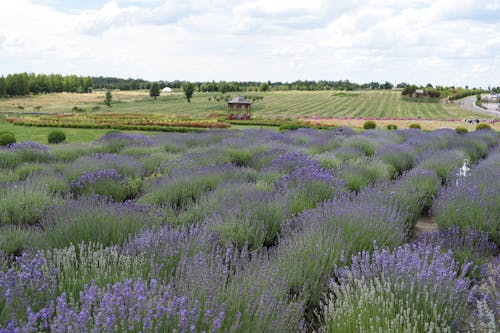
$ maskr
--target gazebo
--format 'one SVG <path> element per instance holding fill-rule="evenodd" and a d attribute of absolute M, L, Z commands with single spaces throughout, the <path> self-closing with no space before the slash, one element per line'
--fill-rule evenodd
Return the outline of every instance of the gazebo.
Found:
<path fill-rule="evenodd" d="M 228 107 L 228 120 L 237 119 L 241 120 L 245 120 L 250 119 L 250 109 L 251 103 L 246 99 L 243 97 L 239 96 L 234 98 L 227 103 Z"/>

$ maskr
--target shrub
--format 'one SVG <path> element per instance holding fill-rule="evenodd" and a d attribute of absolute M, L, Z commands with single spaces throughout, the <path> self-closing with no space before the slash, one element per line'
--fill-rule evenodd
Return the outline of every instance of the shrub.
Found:
<path fill-rule="evenodd" d="M 66 201 L 61 205 L 56 205 L 48 208 L 41 223 L 43 231 L 38 240 L 38 248 L 62 248 L 68 246 L 72 243 L 76 245 L 81 243 L 98 242 L 104 246 L 117 245 L 122 245 L 129 237 L 138 233 L 145 227 L 150 227 L 159 223 L 160 217 L 158 211 L 148 206 L 138 205 L 131 202 L 119 203 L 111 203 L 104 198 L 89 197 L 73 201 Z"/>
<path fill-rule="evenodd" d="M 83 172 L 79 178 L 71 182 L 70 188 L 75 197 L 95 194 L 106 197 L 110 197 L 117 202 L 121 202 L 126 199 L 133 199 L 140 189 L 140 184 L 136 184 L 135 182 L 130 182 L 131 188 L 129 192 L 129 182 L 118 172 L 114 169 L 98 169 L 94 171 Z"/>
<path fill-rule="evenodd" d="M 300 125 L 293 123 L 289 124 L 281 124 L 279 127 L 279 131 L 282 132 L 292 130 L 296 130 L 300 128 Z"/>
<path fill-rule="evenodd" d="M 463 152 L 457 149 L 451 150 L 441 150 L 434 152 L 430 153 L 429 156 L 424 159 L 420 162 L 419 167 L 437 172 L 437 175 L 441 178 L 444 183 L 447 178 L 454 175 L 453 174 L 462 164 L 465 157 Z"/>
<path fill-rule="evenodd" d="M 4 132 L 0 133 L 0 146 L 6 146 L 8 145 L 16 142 L 16 138 L 15 137 L 12 133 L 8 132 Z"/>
<path fill-rule="evenodd" d="M 463 127 L 457 127 L 455 130 L 456 133 L 460 134 L 464 134 L 468 133 L 468 129 Z"/>
<path fill-rule="evenodd" d="M 27 179 L 33 175 L 38 174 L 42 172 L 48 168 L 47 165 L 45 165 L 37 163 L 25 163 L 16 168 L 14 173 L 16 177 L 17 180 L 22 181 L 26 180 Z"/>
<path fill-rule="evenodd" d="M 433 207 L 438 225 L 441 230 L 456 225 L 462 230 L 470 229 L 478 231 L 488 232 L 491 238 L 496 244 L 500 244 L 500 230 L 498 227 L 498 216 L 500 216 L 500 206 L 498 202 L 500 190 L 500 183 L 492 180 L 498 178 L 500 173 L 498 168 L 484 167 L 481 169 L 478 167 L 471 170 L 471 175 L 467 177 L 461 177 L 450 181 L 450 186 L 443 189 Z"/>
<path fill-rule="evenodd" d="M 43 213 L 50 204 L 53 204 L 54 198 L 43 188 L 35 186 L 32 184 L 24 184 L 11 186 L 8 189 L 0 191 L 0 225 L 33 225 L 39 222 Z"/>
<path fill-rule="evenodd" d="M 421 129 L 421 128 L 420 124 L 414 123 L 412 124 L 411 125 L 410 123 L 409 128 L 416 129 Z"/>
<path fill-rule="evenodd" d="M 38 143 L 32 142 L 22 142 L 18 143 L 13 143 L 8 146 L 8 149 L 0 149 L 0 168 L 9 168 L 13 169 L 23 162 L 47 162 L 50 157 L 48 153 L 48 147 Z"/>
<path fill-rule="evenodd" d="M 375 183 L 382 180 L 389 180 L 395 172 L 393 167 L 379 160 L 367 158 L 361 158 L 352 160 L 339 167 L 339 171 L 343 179 L 345 179 L 347 188 L 352 191 L 359 192 L 360 188 L 367 185 Z"/>
<path fill-rule="evenodd" d="M 86 112 L 85 111 L 85 109 L 77 106 L 74 106 L 72 109 L 73 112 L 82 113 Z"/>
<path fill-rule="evenodd" d="M 414 149 L 410 146 L 406 144 L 387 144 L 380 148 L 377 152 L 375 156 L 384 162 L 392 166 L 395 170 L 395 174 L 402 174 L 403 172 L 412 168 L 414 163 L 415 158 L 415 154 Z"/>
<path fill-rule="evenodd" d="M 358 148 L 362 150 L 365 156 L 370 157 L 374 155 L 378 147 L 377 146 L 374 142 L 375 141 L 365 137 L 361 137 L 357 138 L 354 138 L 347 141 L 347 146 L 352 146 L 350 147 Z"/>
<path fill-rule="evenodd" d="M 48 135 L 48 143 L 55 144 L 61 143 L 61 142 L 65 141 L 66 137 L 65 133 L 63 131 L 59 130 L 53 130 L 55 131 L 51 131 Z"/>
<path fill-rule="evenodd" d="M 364 121 L 363 128 L 366 130 L 375 129 L 377 127 L 375 122 L 370 120 L 369 120 L 365 122 Z"/>
<path fill-rule="evenodd" d="M 17 226 L 8 226 L 0 229 L 0 250 L 4 252 L 5 254 L 19 256 L 28 244 L 29 243 L 30 231 L 25 228 L 21 228 Z"/>
<path fill-rule="evenodd" d="M 283 196 L 264 190 L 260 190 L 252 186 L 244 186 L 242 187 L 230 188 L 225 194 L 221 208 L 215 210 L 207 221 L 211 221 L 213 228 L 219 235 L 223 244 L 229 242 L 235 245 L 239 248 L 247 247 L 253 250 L 259 249 L 263 246 L 270 246 L 275 244 L 280 228 L 281 224 L 285 219 L 286 213 L 286 202 Z"/>
<path fill-rule="evenodd" d="M 309 306 L 316 306 L 327 283 L 328 279 L 335 266 L 341 264 L 347 257 L 363 249 L 373 250 L 374 242 L 392 247 L 402 242 L 404 237 L 400 222 L 403 213 L 399 208 L 390 203 L 373 203 L 368 200 L 353 200 L 345 197 L 320 204 L 317 208 L 306 211 L 293 218 L 292 222 L 286 226 L 279 244 L 276 249 L 277 253 L 274 265 L 286 278 L 289 284 L 291 293 L 306 294 Z"/>
<path fill-rule="evenodd" d="M 489 124 L 485 123 L 480 123 L 476 125 L 476 130 L 492 129 L 491 128 L 491 126 Z"/>
<path fill-rule="evenodd" d="M 352 257 L 352 265 L 335 270 L 338 282 L 331 280 L 329 300 L 323 308 L 325 319 L 324 332 L 388 332 L 461 331 L 460 327 L 464 316 L 469 313 L 468 302 L 474 299 L 473 281 L 465 276 L 471 265 L 457 265 L 450 252 L 442 252 L 440 248 L 418 244 L 407 244 L 391 252 L 387 249 L 377 250 L 371 255 L 367 250 Z"/>
<path fill-rule="evenodd" d="M 398 129 L 397 125 L 393 124 L 388 124 L 386 127 L 387 130 L 396 130 Z"/>

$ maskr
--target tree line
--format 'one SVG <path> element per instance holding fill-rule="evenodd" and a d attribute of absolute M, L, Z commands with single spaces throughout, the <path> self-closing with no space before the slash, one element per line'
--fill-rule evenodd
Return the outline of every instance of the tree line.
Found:
<path fill-rule="evenodd" d="M 60 92 L 74 92 L 83 93 L 91 91 L 93 87 L 93 83 L 92 78 L 88 76 L 84 76 L 52 74 L 16 73 L 7 75 L 6 77 L 0 75 L 0 97 L 21 96 L 32 94 L 38 94 Z"/>
<path fill-rule="evenodd" d="M 220 93 L 254 91 L 273 91 L 296 90 L 306 91 L 327 90 L 344 90 L 348 91 L 359 90 L 373 90 L 377 89 L 390 90 L 395 86 L 388 81 L 384 82 L 355 83 L 348 80 L 339 80 L 335 81 L 327 80 L 299 80 L 291 82 L 225 81 L 198 82 L 190 82 L 181 80 L 152 82 L 142 79 L 107 77 L 100 76 L 96 77 L 71 75 L 22 73 L 16 73 L 0 77 L 0 97 L 18 96 L 59 92 L 67 92 L 86 93 L 96 89 L 109 90 L 127 90 L 150 89 L 156 84 L 155 89 L 162 89 L 167 86 L 174 89 L 182 89 L 187 83 L 192 83 L 195 91 L 202 92 L 216 92 Z M 413 96 L 417 89 L 423 89 L 426 97 L 449 97 L 453 99 L 461 98 L 470 95 L 474 95 L 484 90 L 455 87 L 446 87 L 438 86 L 434 87 L 430 84 L 423 86 L 412 85 L 402 82 L 395 87 L 403 89 L 403 95 Z M 490 90 L 498 89 L 498 87 Z"/>
<path fill-rule="evenodd" d="M 478 88 L 470 88 L 466 85 L 465 88 L 452 86 L 448 87 L 442 86 L 437 86 L 435 87 L 430 83 L 425 86 L 419 86 L 412 84 L 400 83 L 402 84 L 398 84 L 398 88 L 402 88 L 402 95 L 410 97 L 416 97 L 417 93 L 417 89 L 422 91 L 422 97 L 436 98 L 445 97 L 449 98 L 450 100 L 454 100 L 461 99 L 466 97 L 475 95 L 490 91 L 494 92 L 496 88 L 485 90 Z"/>

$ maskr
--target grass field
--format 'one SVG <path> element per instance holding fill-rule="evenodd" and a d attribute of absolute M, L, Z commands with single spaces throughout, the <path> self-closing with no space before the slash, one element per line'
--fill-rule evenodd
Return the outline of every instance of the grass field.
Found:
<path fill-rule="evenodd" d="M 400 92 L 394 91 L 360 91 L 352 92 L 330 91 L 280 91 L 278 92 L 249 92 L 240 94 L 252 96 L 263 96 L 264 98 L 253 103 L 252 110 L 252 115 L 265 117 L 280 116 L 387 117 L 405 118 L 421 116 L 423 118 L 469 118 L 478 117 L 475 113 L 459 108 L 454 104 L 410 102 L 402 100 Z M 57 113 L 71 112 L 74 106 L 90 111 L 96 106 L 100 106 L 100 111 L 113 112 L 163 112 L 176 115 L 207 117 L 212 113 L 224 113 L 226 109 L 226 104 L 222 98 L 218 102 L 213 98 L 222 94 L 204 93 L 195 93 L 191 103 L 187 103 L 184 97 L 181 93 L 160 96 L 157 100 L 151 99 L 147 91 L 114 91 L 113 96 L 113 107 L 104 106 L 104 92 L 98 92 L 87 94 L 74 94 L 64 93 L 24 97 L 20 98 L 0 99 L 0 112 L 33 112 L 35 107 L 41 107 L 38 112 Z M 234 98 L 237 93 L 225 94 Z"/>
<path fill-rule="evenodd" d="M 14 133 L 18 142 L 23 141 L 33 141 L 47 144 L 47 137 L 50 132 L 54 130 L 54 128 L 42 127 L 34 127 L 16 126 L 8 122 L 0 121 L 0 132 L 7 131 Z M 66 143 L 81 143 L 94 141 L 111 130 L 107 129 L 84 129 L 64 128 L 63 130 L 66 135 Z M 151 132 L 143 132 L 147 135 L 151 135 Z M 142 132 L 133 132 L 136 133 L 144 133 Z"/>
<path fill-rule="evenodd" d="M 485 118 L 489 117 L 462 109 L 453 104 L 412 102 L 403 99 L 398 91 L 357 91 L 353 92 L 333 91 L 274 91 L 272 92 L 249 92 L 240 94 L 253 97 L 262 96 L 263 98 L 254 102 L 252 106 L 252 115 L 256 117 L 270 118 L 275 116 L 355 118 L 360 117 L 391 118 L 413 118 L 419 117 L 433 120 L 418 121 L 422 129 L 430 130 L 463 126 L 473 131 L 474 126 L 458 121 L 442 121 L 442 119 Z M 74 106 L 90 113 L 97 108 L 99 112 L 128 113 L 165 113 L 176 116 L 203 117 L 218 115 L 225 116 L 226 104 L 221 94 L 196 92 L 190 103 L 187 103 L 182 93 L 161 96 L 156 100 L 150 97 L 148 91 L 113 91 L 113 99 L 112 108 L 104 105 L 104 92 L 97 92 L 90 94 L 79 94 L 63 93 L 4 99 L 0 99 L 0 113 L 7 112 L 12 117 L 32 112 L 55 113 L 72 113 Z M 51 128 L 25 128 L 0 122 L 0 131 L 10 130 L 15 132 L 19 141 L 28 139 L 43 142 Z M 86 129 L 65 129 L 69 142 L 90 142 L 103 134 L 108 130 Z M 327 121 L 340 126 L 361 128 L 365 120 L 353 119 L 335 119 Z M 388 124 L 397 124 L 399 128 L 406 128 L 416 121 L 399 119 L 397 120 L 377 120 L 378 127 L 383 127 Z M 500 131 L 500 123 L 494 123 L 491 128 Z M 225 94 L 225 97 L 235 97 L 237 93 Z M 235 129 L 239 129 L 243 126 L 231 126 Z"/>

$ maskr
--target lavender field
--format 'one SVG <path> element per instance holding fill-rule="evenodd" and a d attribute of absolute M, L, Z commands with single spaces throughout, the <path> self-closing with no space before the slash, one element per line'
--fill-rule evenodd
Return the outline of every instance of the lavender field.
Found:
<path fill-rule="evenodd" d="M 154 136 L 111 132 L 91 144 L 44 145 L 32 142 L 15 143 L 0 150 L 0 332 L 499 332 L 500 323 L 500 150 L 498 133 L 487 129 L 460 135 L 451 129 L 425 132 L 416 129 L 353 131 L 348 128 L 329 130 L 302 129 L 280 133 L 256 129 L 239 131 L 217 130 L 200 133 L 170 133 Z M 417 234 L 416 226 L 421 216 L 433 216 L 439 229 L 432 233 Z M 457 173 L 466 158 L 471 164 L 466 177 Z"/>

